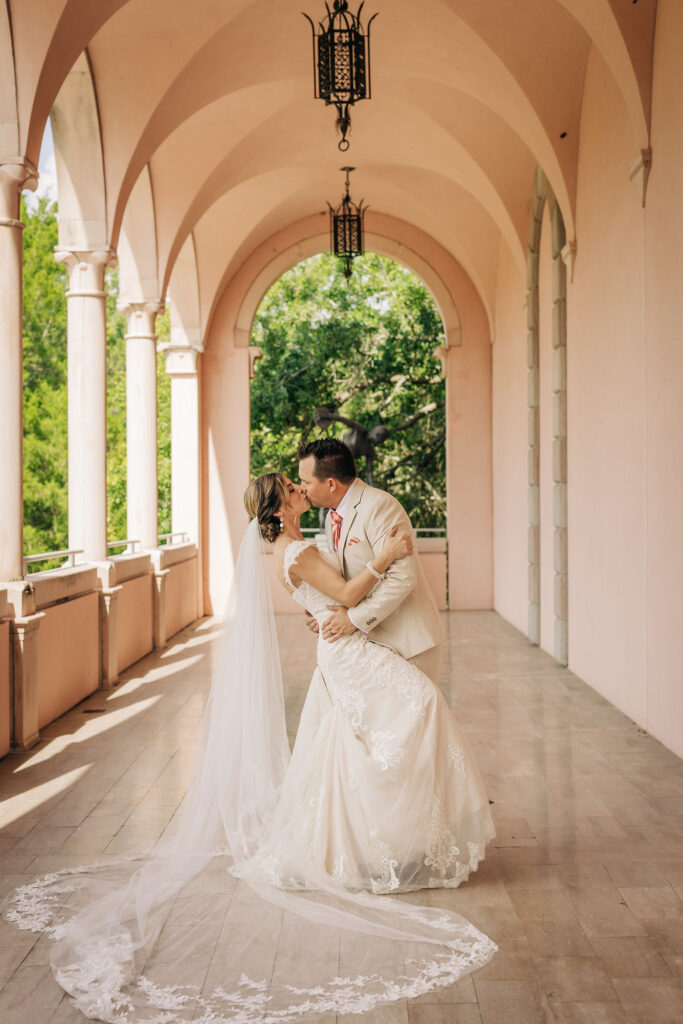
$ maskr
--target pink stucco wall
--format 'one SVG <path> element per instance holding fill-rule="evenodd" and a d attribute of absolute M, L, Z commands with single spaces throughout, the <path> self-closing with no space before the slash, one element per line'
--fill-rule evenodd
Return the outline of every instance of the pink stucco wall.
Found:
<path fill-rule="evenodd" d="M 197 558 L 193 557 L 170 567 L 165 585 L 165 599 L 166 635 L 168 639 L 198 617 L 197 608 Z"/>
<path fill-rule="evenodd" d="M 681 41 L 683 37 L 683 5 L 677 0 L 659 0 L 655 44 L 652 119 L 653 163 L 649 186 L 645 223 L 646 338 L 644 399 L 646 410 L 646 557 L 645 588 L 647 595 L 647 728 L 665 743 L 683 755 L 683 645 L 680 638 L 683 619 L 683 444 L 683 350 L 680 305 L 681 284 L 683 280 L 683 95 L 680 84 Z"/>
<path fill-rule="evenodd" d="M 37 637 L 38 657 L 38 727 L 42 728 L 97 689 L 99 685 L 99 595 L 95 592 L 55 605 L 41 609 L 46 614 L 40 624 Z"/>
<path fill-rule="evenodd" d="M 628 180 L 628 167 L 636 152 L 623 101 L 603 60 L 593 51 L 587 70 L 581 127 L 577 214 L 577 255 L 575 279 L 568 292 L 568 427 L 569 667 L 642 725 L 647 721 L 645 542 L 646 506 L 644 284 L 644 213 L 637 188 Z"/>
<path fill-rule="evenodd" d="M 680 94 L 678 41 L 683 31 L 682 5 L 665 1 L 659 7 L 655 49 L 652 134 L 653 166 L 644 210 L 638 185 L 630 183 L 625 172 L 636 153 L 621 100 L 603 63 L 593 55 L 588 69 L 582 125 L 578 218 L 581 255 L 570 296 L 569 395 L 570 439 L 569 455 L 570 663 L 577 673 L 675 751 L 683 754 L 683 654 L 679 640 L 682 613 L 683 543 L 679 515 L 683 504 L 683 471 L 680 450 L 683 402 L 683 359 L 677 298 L 683 273 L 681 218 L 683 199 L 680 171 L 683 154 L 683 102 Z"/>
<path fill-rule="evenodd" d="M 203 355 L 202 372 L 202 504 L 204 512 L 202 542 L 204 573 L 204 605 L 206 614 L 222 615 L 238 549 L 247 520 L 243 505 L 242 496 L 249 479 L 250 465 L 249 440 L 250 409 L 248 352 L 246 348 L 232 348 L 231 339 L 214 338 L 214 345 Z"/>
<path fill-rule="evenodd" d="M 450 606 L 453 610 L 491 608 L 493 599 L 491 426 L 491 344 L 488 326 L 473 295 L 463 295 L 461 307 L 462 323 L 462 345 L 450 348 L 447 357 L 447 468 L 449 592 Z"/>
<path fill-rule="evenodd" d="M 153 647 L 153 577 L 151 573 L 146 574 L 121 582 L 122 589 L 117 596 L 117 659 L 118 671 L 122 671 L 127 667 L 151 651 Z"/>

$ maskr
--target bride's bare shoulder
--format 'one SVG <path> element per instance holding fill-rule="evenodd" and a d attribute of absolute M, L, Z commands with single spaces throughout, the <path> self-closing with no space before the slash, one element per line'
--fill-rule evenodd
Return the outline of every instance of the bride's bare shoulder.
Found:
<path fill-rule="evenodd" d="M 279 579 L 291 593 L 292 582 L 296 588 L 300 580 L 298 575 L 291 567 L 292 555 L 297 555 L 310 547 L 310 542 L 304 542 L 290 539 L 292 537 L 280 536 L 272 544 L 271 549 L 275 562 L 275 567 L 276 573 Z M 287 549 L 293 546 L 296 549 L 290 553 L 289 580 L 285 573 L 285 562 Z"/>
<path fill-rule="evenodd" d="M 280 536 L 273 543 L 271 549 L 276 562 L 276 566 L 283 567 L 288 549 L 292 547 L 289 557 L 293 555 L 299 555 L 302 551 L 307 549 L 311 546 L 309 541 L 292 540 L 291 537 L 284 536 Z"/>

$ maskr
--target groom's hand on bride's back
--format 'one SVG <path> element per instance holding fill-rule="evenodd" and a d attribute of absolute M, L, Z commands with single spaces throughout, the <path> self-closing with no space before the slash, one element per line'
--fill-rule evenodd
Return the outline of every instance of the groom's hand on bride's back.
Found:
<path fill-rule="evenodd" d="M 332 642 L 342 637 L 348 636 L 355 632 L 357 628 L 349 618 L 348 609 L 339 607 L 339 605 L 327 605 L 326 608 L 334 613 L 324 621 L 322 628 L 322 635 L 325 640 Z"/>

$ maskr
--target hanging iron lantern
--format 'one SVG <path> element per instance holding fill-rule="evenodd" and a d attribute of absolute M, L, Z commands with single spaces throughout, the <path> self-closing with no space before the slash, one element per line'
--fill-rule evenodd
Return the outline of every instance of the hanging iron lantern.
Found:
<path fill-rule="evenodd" d="M 365 207 L 362 200 L 358 205 L 351 200 L 349 190 L 350 184 L 349 175 L 355 168 L 342 166 L 341 170 L 346 173 L 345 184 L 345 194 L 337 208 L 328 203 L 330 214 L 331 248 L 335 255 L 344 260 L 344 276 L 348 280 L 352 274 L 351 264 L 352 258 L 364 254 L 364 219 Z"/>
<path fill-rule="evenodd" d="M 370 97 L 370 26 L 376 14 L 369 20 L 365 31 L 360 20 L 364 0 L 360 5 L 356 15 L 349 13 L 347 0 L 334 0 L 333 9 L 325 2 L 327 16 L 319 22 L 317 32 L 313 20 L 304 13 L 311 26 L 313 39 L 314 73 L 314 97 L 323 99 L 327 105 L 334 104 L 337 110 L 336 127 L 342 135 L 337 147 L 344 152 L 350 147 L 346 137 L 351 127 L 350 108 L 354 103 Z"/>

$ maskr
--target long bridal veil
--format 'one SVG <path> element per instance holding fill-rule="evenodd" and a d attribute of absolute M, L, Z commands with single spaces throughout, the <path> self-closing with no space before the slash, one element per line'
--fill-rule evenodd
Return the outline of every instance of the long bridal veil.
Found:
<path fill-rule="evenodd" d="M 449 984 L 488 961 L 497 947 L 459 914 L 439 906 L 438 890 L 430 893 L 430 906 L 421 904 L 419 892 L 403 898 L 350 890 L 313 860 L 304 835 L 289 835 L 279 853 L 292 868 L 291 888 L 269 885 L 265 869 L 261 885 L 239 879 L 239 866 L 254 857 L 267 842 L 280 788 L 290 763 L 277 636 L 258 524 L 254 519 L 247 530 L 238 557 L 228 606 L 214 654 L 211 688 L 202 723 L 199 750 L 189 789 L 168 828 L 151 852 L 118 862 L 62 871 L 23 886 L 11 896 L 5 913 L 18 927 L 50 934 L 53 975 L 86 1017 L 121 1024 L 168 1024 L 193 1021 L 197 1024 L 280 1024 L 338 1012 L 361 1012 Z"/>

